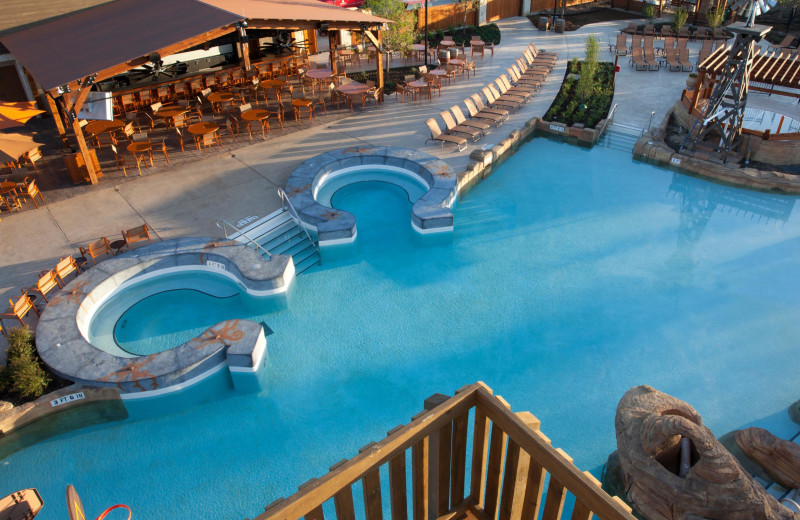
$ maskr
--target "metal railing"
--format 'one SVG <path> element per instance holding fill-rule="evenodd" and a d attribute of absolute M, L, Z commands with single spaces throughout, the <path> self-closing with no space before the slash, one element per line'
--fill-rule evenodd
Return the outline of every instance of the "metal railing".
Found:
<path fill-rule="evenodd" d="M 598 139 L 602 137 L 609 123 L 612 122 L 615 112 L 619 104 L 615 104 L 612 108 L 602 127 L 598 136 Z"/>
<path fill-rule="evenodd" d="M 225 237 L 229 238 L 228 232 L 225 226 L 229 226 L 234 232 L 244 237 L 258 250 L 262 252 L 266 255 L 266 259 L 270 261 L 272 254 L 262 246 L 256 242 L 248 235 L 226 220 L 219 217 L 216 221 L 216 226 L 221 229 L 225 233 Z"/>
<path fill-rule="evenodd" d="M 507 403 L 481 382 L 461 388 L 452 399 L 437 393 L 425 400 L 424 410 L 413 417 L 410 424 L 392 429 L 384 440 L 364 446 L 356 457 L 334 464 L 327 475 L 304 483 L 294 495 L 271 503 L 255 520 L 351 520 L 355 518 L 355 500 L 362 500 L 361 493 L 354 497 L 352 485 L 360 481 L 363 492 L 363 509 L 367 520 L 422 520 L 430 518 L 457 520 L 468 518 L 511 520 L 536 519 L 542 509 L 542 519 L 560 518 L 566 497 L 570 493 L 574 498 L 572 520 L 589 520 L 594 515 L 605 520 L 634 520 L 629 507 L 618 498 L 609 496 L 589 472 L 581 472 L 565 452 L 550 445 L 550 440 L 539 431 L 539 419 L 527 412 L 513 413 Z M 327 502 L 336 513 L 322 512 Z M 384 497 L 388 497 L 391 503 L 384 506 Z M 470 433 L 469 422 L 472 416 L 473 427 Z"/>
<path fill-rule="evenodd" d="M 647 130 L 643 129 L 642 131 L 642 135 L 644 135 L 645 132 L 649 132 L 651 127 L 652 120 L 656 112 L 654 111 L 652 111 L 649 117 L 648 122 L 646 129 Z"/>
<path fill-rule="evenodd" d="M 277 188 L 277 191 L 281 199 L 283 205 L 289 210 L 290 214 L 297 223 L 298 225 L 303 231 L 317 252 L 319 252 L 319 248 L 317 244 L 310 235 L 303 224 L 296 210 L 290 201 L 284 190 Z"/>

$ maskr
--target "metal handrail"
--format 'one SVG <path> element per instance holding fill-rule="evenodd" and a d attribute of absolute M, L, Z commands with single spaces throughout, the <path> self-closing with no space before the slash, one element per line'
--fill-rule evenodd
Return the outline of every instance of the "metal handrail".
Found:
<path fill-rule="evenodd" d="M 303 224 L 296 210 L 288 198 L 284 190 L 277 188 L 278 193 L 284 205 L 289 211 L 291 215 L 296 221 L 298 225 L 303 231 L 317 252 L 319 252 L 319 248 L 317 244 L 310 235 Z"/>
<path fill-rule="evenodd" d="M 608 125 L 613 119 L 614 114 L 618 106 L 617 102 L 612 108 L 602 127 L 598 136 L 598 138 L 601 138 L 606 129 Z"/>
<path fill-rule="evenodd" d="M 654 111 L 652 111 L 649 117 L 647 126 L 646 130 L 644 130 L 642 131 L 642 135 L 644 135 L 645 131 L 648 132 L 650 131 L 652 120 L 656 112 Z"/>
<path fill-rule="evenodd" d="M 245 237 L 249 242 L 266 255 L 266 259 L 270 261 L 272 254 L 262 246 L 256 242 L 248 235 L 244 232 L 238 229 L 232 224 L 226 220 L 222 218 L 218 218 L 216 221 L 216 226 L 221 229 L 222 229 L 225 234 L 225 238 L 229 238 L 229 236 L 225 225 L 227 225 L 241 236 Z"/>

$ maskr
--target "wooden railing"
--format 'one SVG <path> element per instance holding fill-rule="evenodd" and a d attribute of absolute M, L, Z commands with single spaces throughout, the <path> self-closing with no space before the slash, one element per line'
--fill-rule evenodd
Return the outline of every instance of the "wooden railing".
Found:
<path fill-rule="evenodd" d="M 461 388 L 452 399 L 438 393 L 425 400 L 425 410 L 414 416 L 410 424 L 392 429 L 382 441 L 364 446 L 356 457 L 334 464 L 327 475 L 301 485 L 298 492 L 286 499 L 280 499 L 270 504 L 256 520 L 324 520 L 323 504 L 332 499 L 336 520 L 356 520 L 352 485 L 360 481 L 363 492 L 363 509 L 366 520 L 382 520 L 385 512 L 394 520 L 450 520 L 496 520 L 536 520 L 542 507 L 542 520 L 560 519 L 568 492 L 575 496 L 571 519 L 589 520 L 593 513 L 604 520 L 634 520 L 629 507 L 618 498 L 607 495 L 590 473 L 578 470 L 566 453 L 551 446 L 548 438 L 539 431 L 539 421 L 529 412 L 512 413 L 508 404 L 482 382 Z M 388 464 L 388 493 L 382 493 L 381 467 Z M 409 474 L 406 461 L 409 449 L 411 465 Z M 384 507 L 383 496 L 389 496 L 388 508 Z M 407 503 L 409 483 L 411 504 Z M 470 483 L 466 489 L 466 475 Z"/>

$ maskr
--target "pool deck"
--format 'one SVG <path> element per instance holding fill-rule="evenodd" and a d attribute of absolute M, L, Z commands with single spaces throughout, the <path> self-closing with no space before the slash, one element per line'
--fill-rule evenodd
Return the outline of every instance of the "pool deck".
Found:
<path fill-rule="evenodd" d="M 60 256 L 78 255 L 78 248 L 101 236 L 118 237 L 121 230 L 148 223 L 154 241 L 187 236 L 221 236 L 214 220 L 222 217 L 233 223 L 250 216 L 265 216 L 281 206 L 275 187 L 283 187 L 294 168 L 315 155 L 344 147 L 389 146 L 422 150 L 445 162 L 454 173 L 465 170 L 471 150 L 488 145 L 494 146 L 533 117 L 543 115 L 560 87 L 567 61 L 573 57 L 583 58 L 585 36 L 592 32 L 599 38 L 602 60 L 609 60 L 608 44 L 627 21 L 596 24 L 562 34 L 539 32 L 527 18 L 517 17 L 499 21 L 503 37 L 493 56 L 476 57 L 478 75 L 444 87 L 431 101 L 397 103 L 391 95 L 381 107 L 354 112 L 351 116 L 301 130 L 194 162 L 151 169 L 145 175 L 114 186 L 112 182 L 74 197 L 49 203 L 40 209 L 0 215 L 0 296 L 6 301 L 19 295 L 20 288 L 34 285 L 40 270 L 53 268 Z M 460 102 L 505 71 L 532 40 L 541 49 L 559 52 L 559 61 L 540 92 L 505 123 L 459 154 L 449 144 L 444 150 L 437 144 L 424 144 L 429 135 L 425 120 Z M 680 96 L 687 73 L 669 72 L 635 72 L 622 56 L 614 102 L 620 104 L 614 121 L 644 127 L 654 110 L 653 124 L 657 126 Z M 750 96 L 750 106 L 763 108 L 779 103 L 782 111 L 800 120 L 799 106 L 764 96 Z M 6 340 L 0 335 L 0 360 L 4 360 Z M 701 43 L 691 42 L 692 57 L 696 56 Z M 34 327 L 37 318 L 32 314 L 25 320 Z M 13 321 L 5 320 L 6 327 L 14 327 Z"/>

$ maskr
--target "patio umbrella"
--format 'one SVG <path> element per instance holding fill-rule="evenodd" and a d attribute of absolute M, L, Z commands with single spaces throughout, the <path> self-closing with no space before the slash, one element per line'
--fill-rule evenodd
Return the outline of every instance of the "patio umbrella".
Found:
<path fill-rule="evenodd" d="M 38 147 L 43 145 L 43 143 L 36 142 L 33 137 L 17 134 L 4 134 L 0 133 L 0 163 L 4 163 L 12 161 L 16 161 L 27 152 Z"/>
<path fill-rule="evenodd" d="M 0 129 L 3 129 L 21 126 L 34 116 L 46 112 L 35 107 L 35 102 L 4 102 L 0 104 Z"/>

